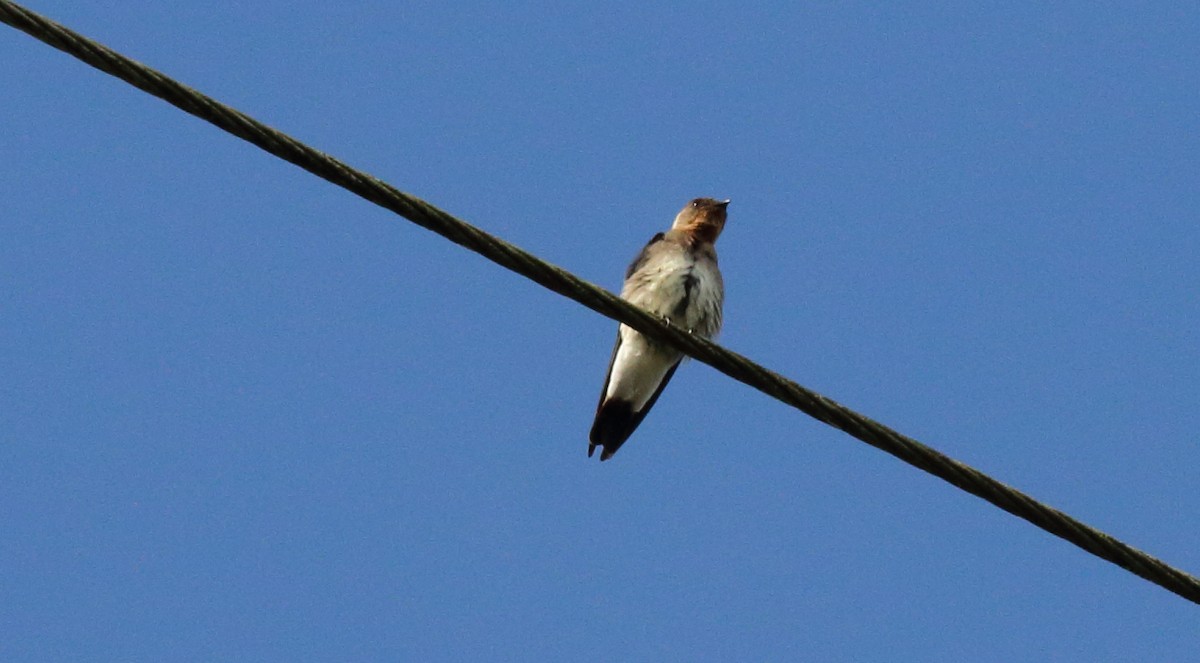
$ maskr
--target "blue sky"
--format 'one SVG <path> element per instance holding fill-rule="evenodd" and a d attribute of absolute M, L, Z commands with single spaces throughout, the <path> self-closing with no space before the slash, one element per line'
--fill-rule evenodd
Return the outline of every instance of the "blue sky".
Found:
<path fill-rule="evenodd" d="M 6 27 L 0 31 L 0 194 L 5 202 L 0 229 L 0 654 L 6 660 L 1157 660 L 1193 657 L 1200 632 L 1195 606 L 696 363 L 686 364 L 633 438 L 610 463 L 586 459 L 586 439 L 616 326 L 612 323 Z M 43 3 L 32 8 L 611 290 L 630 258 L 692 196 L 731 197 L 729 224 L 718 245 L 727 291 L 724 344 L 1195 574 L 1199 570 L 1200 286 L 1200 80 L 1200 9 L 1155 4 L 827 5 L 420 3 Z"/>

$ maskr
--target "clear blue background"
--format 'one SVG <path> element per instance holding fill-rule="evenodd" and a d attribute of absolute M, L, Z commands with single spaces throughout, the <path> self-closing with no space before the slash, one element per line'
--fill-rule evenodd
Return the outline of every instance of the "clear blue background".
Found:
<path fill-rule="evenodd" d="M 686 364 L 632 441 L 608 464 L 585 458 L 586 438 L 616 325 L 6 27 L 0 43 L 0 658 L 11 660 L 1187 660 L 1200 644 L 1197 607 L 696 363 Z M 874 3 L 780 4 L 256 3 L 40 2 L 33 8 L 612 290 L 634 253 L 692 196 L 732 197 L 729 226 L 718 244 L 727 285 L 725 344 L 1189 571 L 1200 572 L 1200 196 L 1200 9 L 1182 3 L 924 4 L 880 10 Z"/>

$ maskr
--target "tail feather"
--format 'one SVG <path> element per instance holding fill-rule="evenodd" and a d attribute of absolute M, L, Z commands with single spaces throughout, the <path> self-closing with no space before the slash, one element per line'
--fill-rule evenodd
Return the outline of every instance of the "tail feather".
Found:
<path fill-rule="evenodd" d="M 589 435 L 589 443 L 588 457 L 592 456 L 597 446 L 603 447 L 600 460 L 604 461 L 610 458 L 630 436 L 645 414 L 634 413 L 631 402 L 619 399 L 612 398 L 602 403 L 598 409 L 594 423 Z"/>
<path fill-rule="evenodd" d="M 589 437 L 589 458 L 593 455 L 596 446 L 604 446 L 600 460 L 604 461 L 612 457 L 638 427 L 647 414 L 654 405 L 679 366 L 678 358 L 663 377 L 656 390 L 641 408 L 635 411 L 632 402 L 615 397 L 609 398 L 603 397 L 607 390 L 607 381 Z"/>

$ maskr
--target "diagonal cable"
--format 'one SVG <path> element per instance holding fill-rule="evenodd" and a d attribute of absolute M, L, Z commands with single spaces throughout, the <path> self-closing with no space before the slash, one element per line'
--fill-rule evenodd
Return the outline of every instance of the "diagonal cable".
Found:
<path fill-rule="evenodd" d="M 1200 580 L 923 444 L 870 419 L 714 343 L 662 323 L 652 315 L 548 262 L 458 219 L 441 210 L 345 164 L 110 49 L 8 0 L 0 0 L 0 20 L 54 47 L 351 192 L 397 214 L 589 308 L 671 346 L 733 378 L 931 474 L 1093 554 L 1200 605 Z"/>

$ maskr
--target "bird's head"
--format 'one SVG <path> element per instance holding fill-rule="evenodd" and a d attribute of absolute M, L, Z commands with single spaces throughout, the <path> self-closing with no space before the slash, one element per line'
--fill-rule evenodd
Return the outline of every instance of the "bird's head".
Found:
<path fill-rule="evenodd" d="M 711 198 L 698 198 L 687 203 L 677 216 L 671 228 L 688 232 L 700 240 L 711 243 L 715 241 L 722 231 L 726 221 L 726 208 L 731 201 L 727 200 L 721 201 Z"/>

